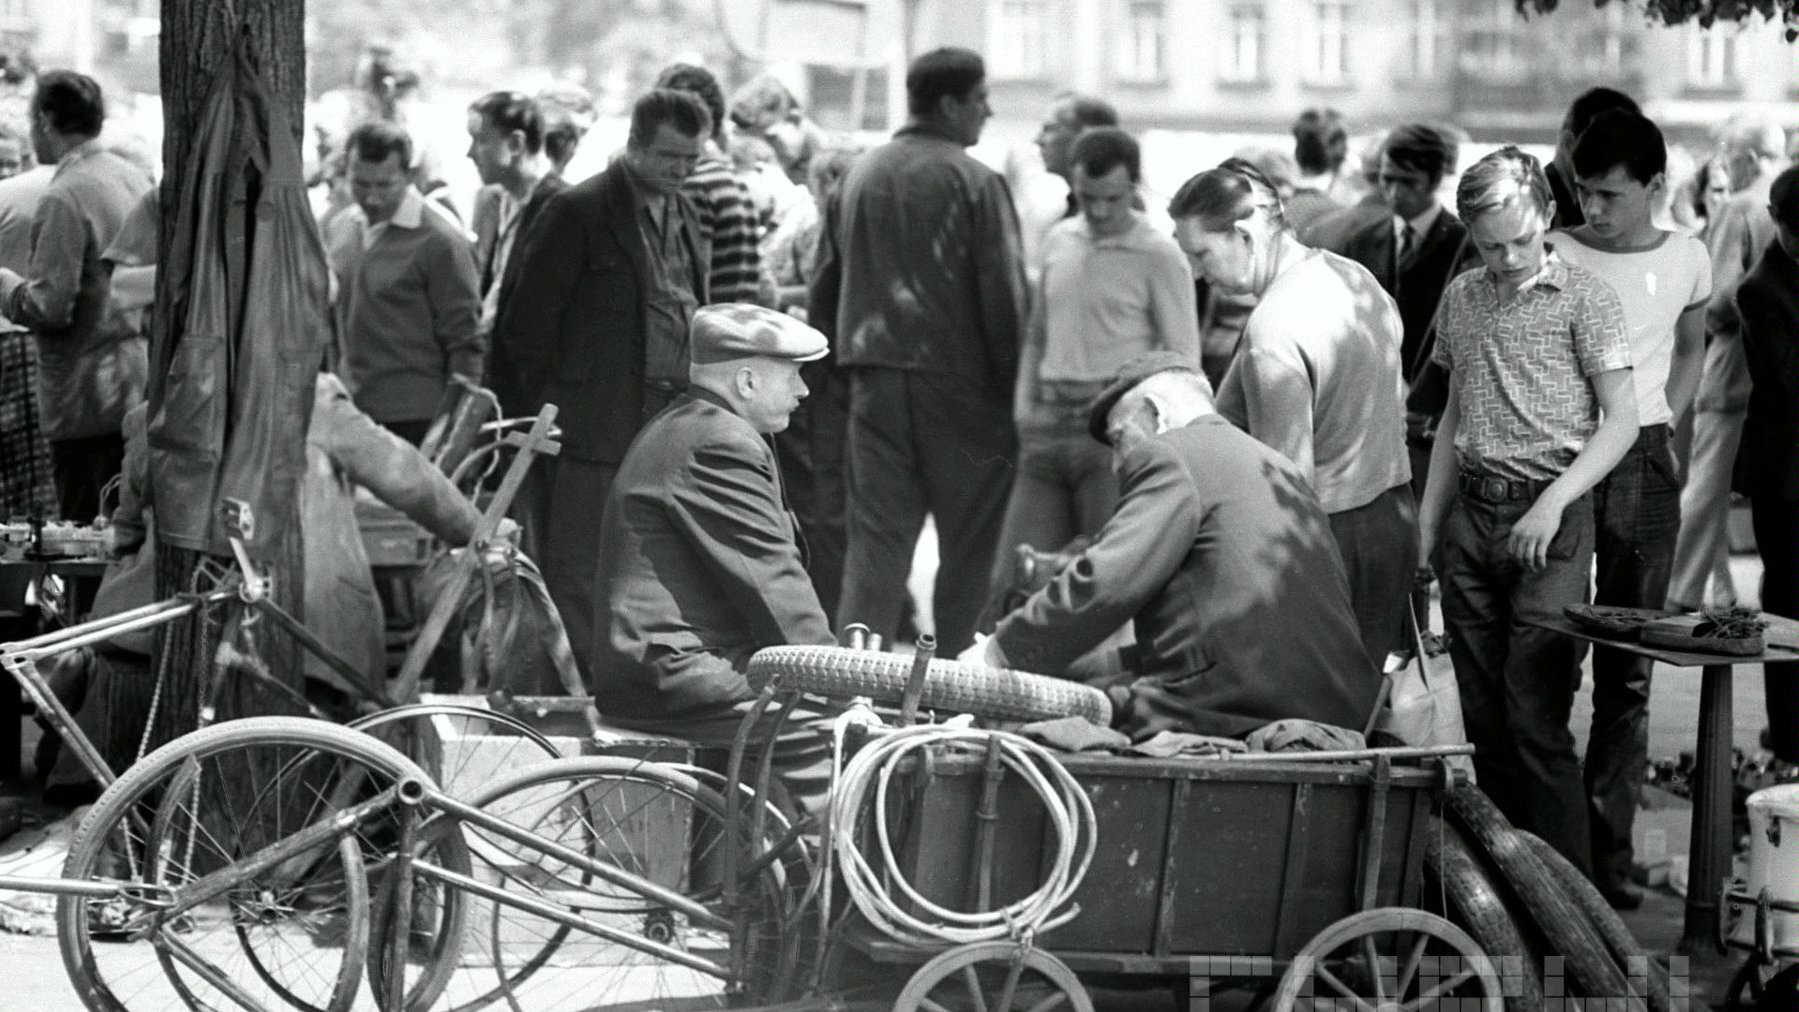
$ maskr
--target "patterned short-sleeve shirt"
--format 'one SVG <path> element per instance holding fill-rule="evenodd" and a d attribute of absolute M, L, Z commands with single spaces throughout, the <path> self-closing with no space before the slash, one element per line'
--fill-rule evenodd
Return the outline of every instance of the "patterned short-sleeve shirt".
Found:
<path fill-rule="evenodd" d="M 1535 282 L 1501 305 L 1496 279 L 1485 269 L 1466 272 L 1452 282 L 1443 295 L 1434 360 L 1451 371 L 1461 410 L 1455 444 L 1462 468 L 1518 479 L 1554 479 L 1567 469 L 1597 428 L 1600 410 L 1590 376 L 1632 366 L 1628 328 L 1621 303 L 1615 292 L 1594 274 L 1551 253 Z"/>

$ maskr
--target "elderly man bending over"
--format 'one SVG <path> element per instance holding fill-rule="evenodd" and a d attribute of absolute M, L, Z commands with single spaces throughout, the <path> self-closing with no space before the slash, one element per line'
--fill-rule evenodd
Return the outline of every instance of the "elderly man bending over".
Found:
<path fill-rule="evenodd" d="M 626 453 L 605 503 L 601 524 L 593 670 L 595 704 L 612 724 L 728 747 L 754 695 L 744 675 L 750 655 L 762 647 L 786 644 L 829 644 L 835 642 L 804 565 L 768 436 L 784 429 L 807 391 L 799 366 L 827 354 L 824 335 L 787 315 L 743 303 L 702 308 L 692 320 L 690 388 L 644 427 Z M 828 728 L 817 714 L 795 714 L 775 746 L 775 767 L 798 806 L 809 812 L 821 806 L 829 779 Z"/>
<path fill-rule="evenodd" d="M 1091 546 L 963 657 L 993 666 L 1059 672 L 1128 620 L 1135 623 L 1134 681 L 1111 689 L 1117 724 L 1138 739 L 1166 730 L 1239 737 L 1276 720 L 1294 717 L 1359 730 L 1372 712 L 1380 680 L 1362 646 L 1345 575 L 1324 509 L 1292 462 L 1217 416 L 1209 383 L 1180 356 L 1153 352 L 1129 363 L 1095 402 L 1088 423 L 1093 437 L 1111 445 L 1122 498 Z"/>

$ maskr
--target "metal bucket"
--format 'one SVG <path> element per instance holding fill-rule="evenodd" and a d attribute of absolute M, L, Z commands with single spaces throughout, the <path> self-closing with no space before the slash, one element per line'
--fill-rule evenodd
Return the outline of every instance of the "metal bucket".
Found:
<path fill-rule="evenodd" d="M 1730 904 L 1729 940 L 1736 946 L 1758 950 L 1758 921 L 1765 923 L 1766 939 L 1775 954 L 1799 956 L 1799 784 L 1783 784 L 1756 791 L 1746 800 L 1750 830 L 1750 853 L 1745 888 L 1734 898 L 1747 902 Z M 1765 893 L 1768 902 L 1762 910 L 1759 900 Z"/>

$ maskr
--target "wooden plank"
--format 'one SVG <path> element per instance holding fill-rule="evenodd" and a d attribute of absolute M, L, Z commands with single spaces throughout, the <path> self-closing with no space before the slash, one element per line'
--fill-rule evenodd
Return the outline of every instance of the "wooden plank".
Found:
<path fill-rule="evenodd" d="M 1285 959 L 1295 952 L 1301 941 L 1294 937 L 1292 912 L 1298 908 L 1305 883 L 1309 854 L 1311 784 L 1301 783 L 1294 787 L 1285 857 L 1283 863 L 1279 910 L 1275 914 L 1274 957 Z"/>

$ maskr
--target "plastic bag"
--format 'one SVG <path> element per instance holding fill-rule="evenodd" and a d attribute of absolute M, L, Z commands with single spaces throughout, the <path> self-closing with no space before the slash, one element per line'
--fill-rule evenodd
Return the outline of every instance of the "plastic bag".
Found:
<path fill-rule="evenodd" d="M 1468 744 L 1459 692 L 1450 656 L 1441 646 L 1433 653 L 1426 645 L 1417 620 L 1408 616 L 1408 626 L 1413 638 L 1413 649 L 1409 657 L 1394 655 L 1398 665 L 1389 660 L 1385 701 L 1374 722 L 1375 731 L 1392 737 L 1409 747 L 1432 747 Z M 1464 766 L 1472 777 L 1471 763 L 1461 762 L 1455 765 Z"/>

